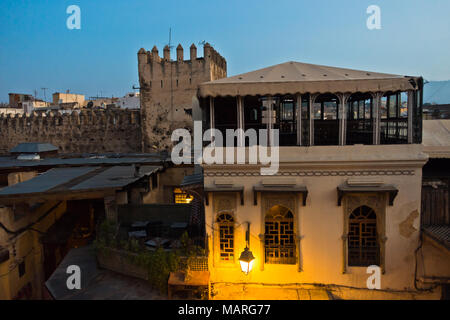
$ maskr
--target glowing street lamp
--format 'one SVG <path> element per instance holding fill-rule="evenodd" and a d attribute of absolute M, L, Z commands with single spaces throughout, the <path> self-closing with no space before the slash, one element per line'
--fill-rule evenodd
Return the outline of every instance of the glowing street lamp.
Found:
<path fill-rule="evenodd" d="M 247 244 L 245 249 L 244 250 L 241 254 L 239 260 L 242 272 L 246 274 L 248 274 L 252 269 L 255 258 L 252 253 L 249 249 L 249 242 L 250 228 L 250 224 L 248 221 L 248 228 L 246 232 L 246 240 Z"/>
<path fill-rule="evenodd" d="M 241 254 L 239 260 L 242 272 L 243 272 L 246 274 L 248 274 L 252 269 L 255 258 L 252 253 L 249 249 L 247 246 Z"/>

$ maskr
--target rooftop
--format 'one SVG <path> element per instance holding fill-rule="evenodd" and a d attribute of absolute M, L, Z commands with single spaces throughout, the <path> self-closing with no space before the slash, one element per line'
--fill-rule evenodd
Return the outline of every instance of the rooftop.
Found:
<path fill-rule="evenodd" d="M 391 91 L 414 89 L 416 88 L 419 77 L 414 77 L 357 70 L 310 64 L 292 61 L 272 66 L 247 73 L 204 83 L 200 85 L 200 95 L 204 97 L 207 96 L 222 96 L 229 95 L 233 96 L 250 94 L 254 95 L 261 94 L 282 94 L 302 92 L 316 93 L 339 92 L 348 92 Z"/>
<path fill-rule="evenodd" d="M 34 160 L 21 160 L 13 156 L 0 156 L 0 170 L 10 170 L 20 168 L 34 168 L 32 169 L 43 168 L 60 167 L 75 166 L 126 165 L 138 163 L 139 164 L 160 164 L 167 160 L 171 160 L 164 154 L 151 153 L 153 154 L 88 154 L 66 155 L 60 155 L 59 157 Z"/>
<path fill-rule="evenodd" d="M 450 158 L 450 119 L 444 120 L 423 120 L 423 140 L 424 152 L 428 154 L 432 158 Z"/>
<path fill-rule="evenodd" d="M 147 281 L 123 275 L 104 269 L 98 269 L 94 247 L 91 245 L 84 247 L 71 249 L 51 276 L 45 283 L 48 290 L 54 299 L 59 300 L 116 300 L 120 299 L 129 300 L 165 299 L 166 297 L 160 295 L 152 289 Z M 68 289 L 66 284 L 67 276 L 67 268 L 71 265 L 78 265 L 83 271 L 83 275 L 81 278 L 81 290 L 72 290 Z"/>
<path fill-rule="evenodd" d="M 64 168 L 54 168 L 29 180 L 0 189 L 0 202 L 8 203 L 17 201 L 21 199 L 26 199 L 35 198 L 42 199 L 56 195 L 60 198 L 69 197 L 81 192 L 93 192 L 97 191 L 104 192 L 118 190 L 131 184 L 162 169 L 160 166 L 141 166 L 137 175 L 135 166 L 114 166 L 112 167 L 86 167 Z"/>
<path fill-rule="evenodd" d="M 58 147 L 55 146 L 49 143 L 31 142 L 29 143 L 21 143 L 16 146 L 10 150 L 10 153 L 37 153 L 53 151 L 58 151 Z"/>

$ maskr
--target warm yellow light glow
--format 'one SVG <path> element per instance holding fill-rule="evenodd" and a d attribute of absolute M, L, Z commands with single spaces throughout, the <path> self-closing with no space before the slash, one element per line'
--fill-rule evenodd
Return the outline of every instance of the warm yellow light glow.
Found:
<path fill-rule="evenodd" d="M 252 253 L 249 249 L 247 246 L 242 253 L 239 259 L 239 260 L 242 272 L 243 272 L 246 274 L 247 274 L 252 271 L 254 261 L 255 259 Z"/>
<path fill-rule="evenodd" d="M 188 204 L 192 202 L 194 198 L 193 196 L 185 192 L 179 188 L 174 188 L 174 195 L 175 203 L 182 204 Z"/>
<path fill-rule="evenodd" d="M 253 260 L 249 262 L 241 261 L 240 262 L 241 270 L 246 274 L 250 273 L 252 271 L 254 260 Z"/>

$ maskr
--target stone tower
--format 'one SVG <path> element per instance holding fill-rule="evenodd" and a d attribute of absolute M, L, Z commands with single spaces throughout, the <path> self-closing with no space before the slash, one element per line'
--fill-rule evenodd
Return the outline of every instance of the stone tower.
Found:
<path fill-rule="evenodd" d="M 140 86 L 142 138 L 142 151 L 147 152 L 165 150 L 170 150 L 173 144 L 170 139 L 173 131 L 178 128 L 185 128 L 191 131 L 193 126 L 192 113 L 193 104 L 196 100 L 199 83 L 215 80 L 226 77 L 227 73 L 226 60 L 207 42 L 204 46 L 204 57 L 197 57 L 197 49 L 193 43 L 190 48 L 190 60 L 184 60 L 183 47 L 179 44 L 176 49 L 176 60 L 172 60 L 169 46 L 163 48 L 163 57 L 160 57 L 156 46 L 150 51 L 141 48 L 138 53 L 138 66 Z"/>

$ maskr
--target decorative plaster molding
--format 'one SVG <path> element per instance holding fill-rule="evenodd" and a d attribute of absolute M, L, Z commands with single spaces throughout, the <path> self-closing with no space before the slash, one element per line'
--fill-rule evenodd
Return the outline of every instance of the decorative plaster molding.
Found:
<path fill-rule="evenodd" d="M 304 177 L 317 176 L 374 176 L 410 175 L 408 176 L 415 175 L 415 170 L 359 170 L 355 171 L 298 171 L 280 172 L 274 176 L 278 177 L 283 176 L 300 176 Z M 240 177 L 257 176 L 261 176 L 260 171 L 248 172 L 233 172 L 218 171 L 214 172 L 205 172 L 204 175 L 208 177 Z"/>

